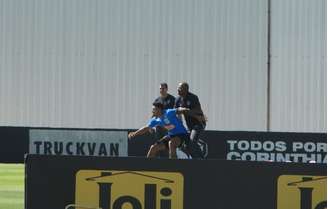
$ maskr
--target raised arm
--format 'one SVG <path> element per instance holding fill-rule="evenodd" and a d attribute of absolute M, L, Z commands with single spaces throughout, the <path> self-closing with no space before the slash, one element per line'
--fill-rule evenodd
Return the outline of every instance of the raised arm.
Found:
<path fill-rule="evenodd" d="M 179 114 L 185 114 L 195 118 L 199 121 L 202 122 L 206 122 L 207 120 L 206 116 L 205 116 L 199 106 L 199 109 L 192 109 L 192 110 L 188 108 L 181 107 L 177 107 L 179 108 L 176 108 L 176 113 Z"/>
<path fill-rule="evenodd" d="M 128 135 L 129 140 L 130 139 L 137 136 L 144 135 L 146 133 L 151 131 L 151 128 L 147 126 L 143 126 L 145 127 L 142 127 L 138 130 L 134 132 L 130 132 Z"/>

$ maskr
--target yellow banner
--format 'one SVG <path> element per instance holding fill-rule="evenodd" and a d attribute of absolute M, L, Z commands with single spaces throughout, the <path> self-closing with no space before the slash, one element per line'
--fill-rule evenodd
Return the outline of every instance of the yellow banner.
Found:
<path fill-rule="evenodd" d="M 183 194 L 184 178 L 181 173 L 173 172 L 132 171 L 104 170 L 81 170 L 77 172 L 76 177 L 75 204 L 84 207 L 108 209 L 183 209 Z"/>
<path fill-rule="evenodd" d="M 278 179 L 277 209 L 322 209 L 326 208 L 327 194 L 327 176 L 312 176 L 290 175 L 281 175 Z"/>

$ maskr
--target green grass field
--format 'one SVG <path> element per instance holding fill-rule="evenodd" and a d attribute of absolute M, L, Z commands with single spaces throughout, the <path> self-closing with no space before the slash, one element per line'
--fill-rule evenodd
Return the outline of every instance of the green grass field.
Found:
<path fill-rule="evenodd" d="M 0 209 L 23 209 L 24 207 L 24 165 L 22 164 L 0 164 Z"/>

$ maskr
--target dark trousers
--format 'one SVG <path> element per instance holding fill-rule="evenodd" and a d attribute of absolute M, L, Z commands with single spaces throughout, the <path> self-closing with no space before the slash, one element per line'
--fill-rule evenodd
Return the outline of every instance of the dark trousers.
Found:
<path fill-rule="evenodd" d="M 198 159 L 202 159 L 204 158 L 204 154 L 201 149 L 199 143 L 198 145 L 198 140 L 201 133 L 204 131 L 205 127 L 206 126 L 196 125 L 190 129 L 190 141 L 188 145 L 187 144 L 187 149 L 189 153 L 192 157 L 193 158 Z"/>
<path fill-rule="evenodd" d="M 156 126 L 155 129 L 155 133 L 154 133 L 155 135 L 155 139 L 158 141 L 159 140 L 166 135 L 167 135 L 167 130 L 164 128 L 160 126 Z"/>

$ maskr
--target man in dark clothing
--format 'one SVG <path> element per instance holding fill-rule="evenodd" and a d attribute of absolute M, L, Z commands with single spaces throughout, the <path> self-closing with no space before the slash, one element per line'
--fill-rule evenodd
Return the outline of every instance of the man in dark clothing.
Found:
<path fill-rule="evenodd" d="M 159 97 L 155 99 L 154 103 L 162 103 L 164 105 L 164 109 L 172 109 L 174 107 L 175 101 L 175 97 L 168 93 L 168 87 L 167 83 L 161 83 L 160 86 L 160 95 Z"/>
<path fill-rule="evenodd" d="M 190 132 L 190 143 L 187 148 L 194 159 L 195 158 L 204 158 L 204 155 L 199 145 L 198 146 L 198 141 L 200 133 L 205 129 L 206 123 L 206 118 L 201 108 L 201 105 L 197 96 L 189 91 L 189 85 L 185 82 L 183 82 L 178 84 L 178 96 L 175 101 L 175 108 L 182 107 L 190 109 L 190 111 L 189 112 L 184 114 L 185 120 L 188 128 Z"/>
<path fill-rule="evenodd" d="M 174 107 L 175 101 L 175 97 L 168 93 L 168 87 L 167 83 L 160 83 L 160 95 L 158 98 L 157 97 L 153 103 L 159 103 L 163 104 L 163 110 L 175 108 Z M 155 133 L 155 138 L 158 140 L 167 134 L 167 130 L 159 126 L 158 126 L 154 128 Z"/>

